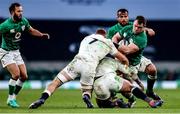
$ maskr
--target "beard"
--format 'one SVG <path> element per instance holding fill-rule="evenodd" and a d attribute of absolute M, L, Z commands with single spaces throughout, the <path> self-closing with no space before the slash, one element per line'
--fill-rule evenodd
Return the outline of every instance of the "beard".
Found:
<path fill-rule="evenodd" d="M 13 18 L 15 21 L 20 22 L 22 20 L 22 16 L 20 16 L 14 15 Z"/>

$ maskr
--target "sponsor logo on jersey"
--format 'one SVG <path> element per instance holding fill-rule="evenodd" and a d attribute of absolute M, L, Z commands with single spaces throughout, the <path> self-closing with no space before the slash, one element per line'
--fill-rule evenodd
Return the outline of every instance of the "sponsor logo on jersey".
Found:
<path fill-rule="evenodd" d="M 22 31 L 26 30 L 25 29 L 25 25 L 24 25 L 21 27 Z"/>
<path fill-rule="evenodd" d="M 11 29 L 10 32 L 11 33 L 15 33 L 15 29 Z"/>

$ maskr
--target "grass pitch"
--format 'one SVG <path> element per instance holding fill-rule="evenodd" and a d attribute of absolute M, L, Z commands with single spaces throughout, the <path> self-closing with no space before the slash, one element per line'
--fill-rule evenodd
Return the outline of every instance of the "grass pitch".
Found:
<path fill-rule="evenodd" d="M 34 101 L 38 99 L 43 91 L 44 90 L 35 90 L 27 89 L 29 90 L 23 89 L 25 90 L 22 90 L 17 99 L 17 100 L 21 107 L 19 108 L 12 108 L 8 106 L 7 106 L 6 102 L 8 91 L 9 90 L 0 90 L 0 113 L 28 113 L 41 113 L 45 114 L 54 113 L 77 113 L 75 114 L 84 113 L 88 114 L 97 113 L 101 113 L 105 114 L 114 113 L 120 113 L 133 114 L 137 113 L 146 114 L 144 113 L 155 114 L 171 114 L 178 113 L 180 114 L 180 90 L 176 89 L 177 90 L 155 90 L 164 100 L 165 101 L 162 107 L 154 108 L 150 108 L 147 103 L 146 103 L 141 100 L 137 100 L 137 102 L 134 108 L 128 109 L 117 108 L 111 109 L 99 109 L 96 104 L 94 99 L 94 95 L 92 100 L 95 107 L 94 109 L 87 109 L 86 106 L 82 100 L 81 95 L 81 91 L 79 90 L 66 90 L 60 89 L 55 92 L 46 102 L 43 106 L 37 109 L 28 109 L 28 106 Z"/>

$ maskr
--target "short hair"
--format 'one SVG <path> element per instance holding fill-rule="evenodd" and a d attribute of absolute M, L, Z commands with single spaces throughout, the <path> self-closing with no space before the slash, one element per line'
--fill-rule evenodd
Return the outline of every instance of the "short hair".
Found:
<path fill-rule="evenodd" d="M 9 11 L 11 15 L 12 11 L 15 11 L 15 7 L 17 7 L 21 6 L 21 4 L 16 2 L 14 3 L 12 3 L 9 8 Z"/>
<path fill-rule="evenodd" d="M 138 24 L 144 24 L 142 25 L 146 26 L 146 22 L 147 22 L 144 16 L 139 15 L 139 16 L 136 17 L 136 19 L 138 22 Z"/>
<path fill-rule="evenodd" d="M 123 13 L 127 13 L 125 12 L 129 13 L 127 9 L 123 8 L 122 8 L 118 10 L 117 13 L 118 15 L 119 12 Z"/>
<path fill-rule="evenodd" d="M 106 30 L 103 28 L 99 28 L 96 30 L 96 34 L 100 34 L 101 35 L 106 36 Z"/>

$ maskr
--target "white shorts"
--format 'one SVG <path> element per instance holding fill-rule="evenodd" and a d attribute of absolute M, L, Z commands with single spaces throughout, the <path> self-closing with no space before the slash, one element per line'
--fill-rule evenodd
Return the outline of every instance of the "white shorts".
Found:
<path fill-rule="evenodd" d="M 92 86 L 93 84 L 96 71 L 97 63 L 95 64 L 92 63 L 94 62 L 89 62 L 85 59 L 83 58 L 75 57 L 62 71 L 63 73 L 63 71 L 67 73 L 71 78 L 71 79 L 75 79 L 76 77 L 80 76 L 80 83 L 85 85 L 89 85 Z M 62 81 L 63 81 L 63 77 L 60 77 L 63 75 L 57 75 L 58 78 Z"/>
<path fill-rule="evenodd" d="M 120 92 L 121 88 L 122 88 L 124 79 L 116 75 L 116 72 L 112 73 L 105 74 L 104 76 L 103 76 L 95 80 L 94 85 L 94 91 L 97 99 L 104 100 L 106 100 L 111 97 L 111 93 L 113 92 L 113 93 L 115 92 L 116 93 Z"/>
<path fill-rule="evenodd" d="M 24 64 L 24 62 L 19 51 L 20 50 L 6 51 L 4 49 L 0 48 L 0 56 L 1 62 L 3 67 L 5 67 L 10 64 L 14 63 L 18 65 Z"/>
<path fill-rule="evenodd" d="M 152 64 L 152 61 L 149 59 L 143 56 L 142 57 L 140 63 L 139 70 L 137 71 L 145 72 L 146 67 L 150 64 Z"/>

